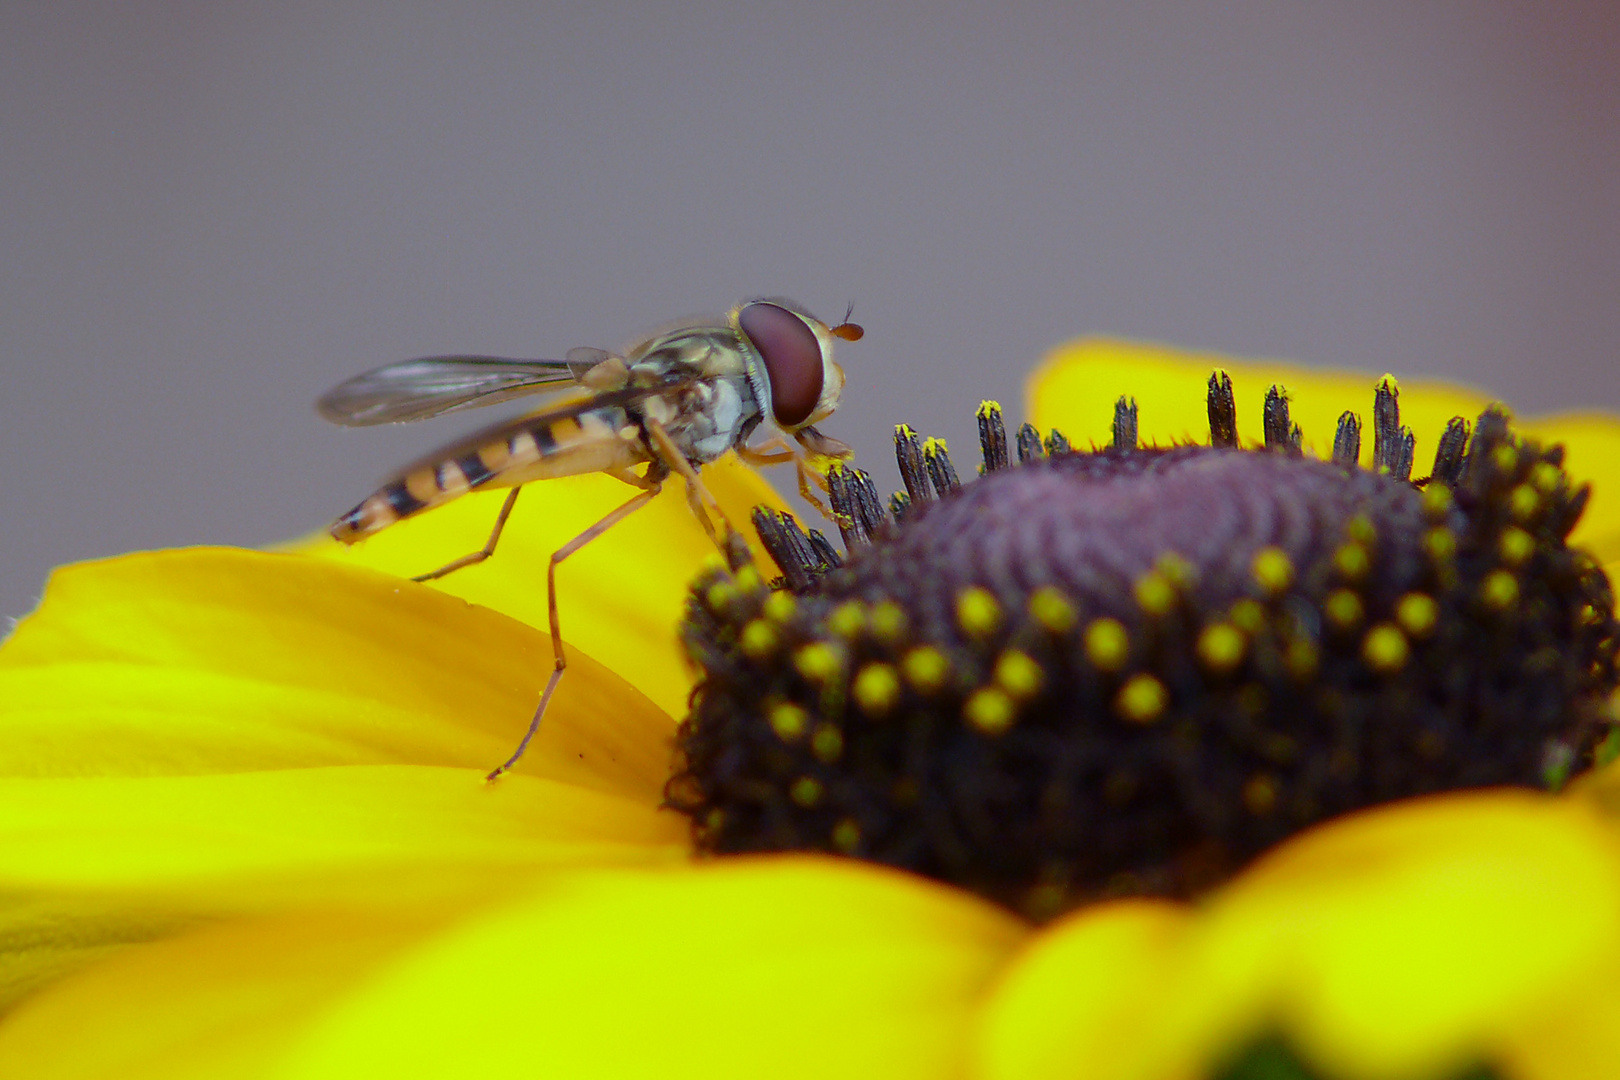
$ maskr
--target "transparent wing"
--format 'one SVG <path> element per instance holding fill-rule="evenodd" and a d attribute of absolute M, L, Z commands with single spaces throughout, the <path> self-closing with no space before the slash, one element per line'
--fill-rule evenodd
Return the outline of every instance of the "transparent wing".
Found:
<path fill-rule="evenodd" d="M 489 405 L 554 387 L 576 385 L 580 376 L 593 364 L 583 355 L 565 360 L 520 360 L 481 356 L 444 356 L 423 358 L 386 365 L 351 378 L 330 390 L 317 401 L 316 409 L 326 420 L 350 427 L 421 420 L 468 408 Z"/>

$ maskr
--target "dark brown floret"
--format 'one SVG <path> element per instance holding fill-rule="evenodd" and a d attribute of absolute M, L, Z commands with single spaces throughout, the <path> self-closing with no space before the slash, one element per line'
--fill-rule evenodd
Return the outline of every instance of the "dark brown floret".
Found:
<path fill-rule="evenodd" d="M 787 515 L 761 509 L 754 521 L 784 576 L 768 587 L 753 569 L 713 573 L 696 582 L 683 637 L 704 674 L 679 735 L 680 765 L 667 790 L 670 804 L 692 815 L 699 848 L 714 852 L 810 849 L 842 852 L 935 875 L 1042 918 L 1096 895 L 1146 892 L 1185 896 L 1218 881 L 1275 841 L 1336 813 L 1425 792 L 1494 784 L 1555 786 L 1587 763 L 1608 726 L 1603 704 L 1616 685 L 1617 628 L 1608 581 L 1591 559 L 1564 543 L 1587 498 L 1561 470 L 1562 451 L 1517 439 L 1499 409 L 1446 428 L 1430 477 L 1411 483 L 1414 438 L 1400 423 L 1394 380 L 1380 381 L 1374 404 L 1375 469 L 1359 468 L 1360 419 L 1340 419 L 1331 462 L 1305 457 L 1281 387 L 1266 397 L 1264 451 L 1238 448 L 1230 379 L 1210 378 L 1211 446 L 1139 447 L 1134 400 L 1119 401 L 1112 447 L 1081 453 L 1024 425 L 1012 457 L 999 407 L 981 406 L 982 476 L 962 484 L 943 444 L 897 428 L 897 457 L 906 489 L 889 518 L 865 472 L 839 468 L 829 476 L 830 497 L 849 555 L 844 559 Z"/>

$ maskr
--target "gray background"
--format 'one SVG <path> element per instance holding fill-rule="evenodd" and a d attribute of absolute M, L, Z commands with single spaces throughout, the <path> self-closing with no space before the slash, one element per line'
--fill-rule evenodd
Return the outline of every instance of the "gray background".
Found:
<path fill-rule="evenodd" d="M 322 426 L 309 404 L 331 382 L 386 360 L 455 349 L 555 356 L 576 343 L 614 347 L 677 314 L 723 309 L 746 294 L 783 293 L 830 317 L 852 299 L 869 338 L 844 352 L 853 391 L 828 429 L 881 466 L 897 419 L 972 445 L 972 408 L 983 395 L 1016 402 L 1021 377 L 1048 346 L 1085 331 L 1137 335 L 1203 348 L 1468 379 L 1531 411 L 1620 403 L 1620 4 L 1464 2 L 1417 4 L 954 4 L 461 4 L 5 3 L 0 31 L 0 615 L 26 611 L 50 564 L 134 548 L 196 542 L 265 543 L 313 528 L 361 498 L 379 476 L 467 423 L 351 433 Z"/>

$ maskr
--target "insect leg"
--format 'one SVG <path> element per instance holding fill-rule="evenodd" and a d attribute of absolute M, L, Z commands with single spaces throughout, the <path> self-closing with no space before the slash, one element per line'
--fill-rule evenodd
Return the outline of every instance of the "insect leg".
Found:
<path fill-rule="evenodd" d="M 723 542 L 705 511 L 709 507 L 725 527 L 728 534 L 737 532 L 717 502 L 702 483 L 697 472 L 662 425 L 647 418 L 643 423 L 660 461 L 668 468 L 680 474 L 686 483 L 689 504 L 711 540 L 723 555 L 729 554 L 727 545 Z"/>
<path fill-rule="evenodd" d="M 456 570 L 479 563 L 490 557 L 493 553 L 522 487 L 514 486 L 504 501 L 488 539 L 482 549 L 463 556 L 431 572 L 411 578 L 414 582 L 425 582 L 442 577 Z"/>
<path fill-rule="evenodd" d="M 486 781 L 494 781 L 512 768 L 523 755 L 537 732 L 546 710 L 566 667 L 566 662 L 556 597 L 555 576 L 557 565 L 651 500 L 660 491 L 661 483 L 653 480 L 649 487 L 581 533 L 551 555 L 548 566 L 547 579 L 549 625 L 554 654 L 554 667 L 527 730 L 515 751 L 505 762 L 486 776 Z"/>

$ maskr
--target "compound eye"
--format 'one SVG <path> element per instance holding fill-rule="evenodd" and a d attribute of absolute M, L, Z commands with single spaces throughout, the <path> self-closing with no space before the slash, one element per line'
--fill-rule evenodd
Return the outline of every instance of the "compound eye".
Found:
<path fill-rule="evenodd" d="M 811 416 L 822 394 L 824 374 L 820 342 L 803 320 L 791 312 L 774 304 L 759 302 L 746 305 L 739 314 L 739 324 L 762 358 L 770 387 L 773 414 L 778 424 L 790 428 L 802 424 Z"/>

